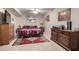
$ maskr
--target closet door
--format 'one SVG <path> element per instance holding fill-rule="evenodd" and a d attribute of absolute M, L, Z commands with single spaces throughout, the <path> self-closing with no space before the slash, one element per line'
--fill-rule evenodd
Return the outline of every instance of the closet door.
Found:
<path fill-rule="evenodd" d="M 2 35 L 1 30 L 1 24 L 0 26 L 0 46 L 2 43 L 2 39 L 1 38 L 2 36 L 1 33 Z"/>
<path fill-rule="evenodd" d="M 0 38 L 2 42 L 2 44 L 8 44 L 9 42 L 9 24 L 2 24 L 0 27 L 1 32 L 0 37 Z"/>

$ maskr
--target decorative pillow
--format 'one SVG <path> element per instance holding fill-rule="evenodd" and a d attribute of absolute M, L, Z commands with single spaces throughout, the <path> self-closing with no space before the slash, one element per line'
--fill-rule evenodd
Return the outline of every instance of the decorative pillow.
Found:
<path fill-rule="evenodd" d="M 37 26 L 29 26 L 32 28 L 37 28 Z"/>

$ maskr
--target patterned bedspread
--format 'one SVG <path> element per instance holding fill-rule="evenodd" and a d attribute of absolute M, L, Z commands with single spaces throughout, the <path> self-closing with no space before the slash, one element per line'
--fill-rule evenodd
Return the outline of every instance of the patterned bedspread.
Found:
<path fill-rule="evenodd" d="M 18 35 L 22 36 L 35 35 L 36 35 L 41 33 L 41 29 L 37 28 L 30 29 L 24 28 L 18 30 Z"/>

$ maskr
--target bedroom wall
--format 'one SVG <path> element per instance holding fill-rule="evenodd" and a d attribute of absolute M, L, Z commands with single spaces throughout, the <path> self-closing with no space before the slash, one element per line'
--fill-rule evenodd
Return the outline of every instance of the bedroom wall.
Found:
<path fill-rule="evenodd" d="M 58 19 L 58 12 L 64 10 L 66 8 L 57 8 L 52 11 L 48 13 L 50 21 L 48 23 L 46 20 L 44 24 L 45 30 L 44 36 L 48 39 L 50 40 L 51 36 L 51 27 L 55 25 L 62 25 L 62 24 L 66 26 L 67 28 L 66 23 L 66 21 L 63 21 L 59 22 Z"/>
<path fill-rule="evenodd" d="M 28 19 L 24 17 L 15 17 L 15 26 L 17 29 L 18 25 L 25 26 L 23 25 L 28 25 L 33 26 L 34 25 L 41 26 L 40 23 L 43 23 L 43 19 L 39 18 L 36 18 L 38 19 L 34 22 L 30 22 L 26 20 Z"/>
<path fill-rule="evenodd" d="M 51 36 L 51 27 L 55 25 L 65 25 L 66 28 L 67 26 L 67 21 L 58 21 L 58 12 L 64 10 L 66 8 L 57 8 L 47 14 L 51 15 L 49 16 L 50 20 L 48 23 L 46 20 L 44 24 L 45 30 L 44 36 L 48 39 L 50 40 Z M 79 28 L 79 8 L 72 8 L 71 11 L 71 15 L 72 27 L 73 31 L 75 27 L 78 28 Z"/>

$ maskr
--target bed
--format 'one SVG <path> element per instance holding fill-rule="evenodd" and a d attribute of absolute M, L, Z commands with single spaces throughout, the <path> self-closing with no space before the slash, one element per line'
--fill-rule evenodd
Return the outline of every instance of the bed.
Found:
<path fill-rule="evenodd" d="M 43 27 L 31 26 L 24 26 L 21 28 L 17 28 L 16 32 L 19 38 L 20 37 L 31 37 L 36 36 L 34 37 L 38 36 L 41 36 L 43 34 L 44 30 L 44 28 Z"/>

